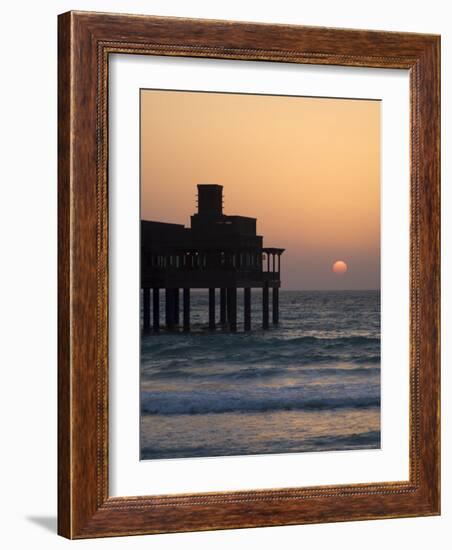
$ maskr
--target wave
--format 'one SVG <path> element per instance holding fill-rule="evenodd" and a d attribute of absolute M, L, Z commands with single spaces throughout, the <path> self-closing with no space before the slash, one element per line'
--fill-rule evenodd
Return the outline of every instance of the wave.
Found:
<path fill-rule="evenodd" d="M 251 452 L 249 446 L 239 441 L 232 442 L 227 447 L 219 446 L 213 443 L 201 444 L 195 440 L 185 445 L 175 441 L 173 445 L 162 445 L 162 441 L 157 441 L 151 445 L 143 445 L 140 452 L 140 460 L 204 457 L 269 454 L 279 454 L 283 448 L 285 453 L 324 451 L 366 449 L 381 449 L 381 442 L 380 431 L 372 430 L 358 433 L 326 435 L 320 436 L 284 439 L 279 438 L 276 442 L 267 440 L 256 442 Z"/>
<path fill-rule="evenodd" d="M 279 337 L 260 334 L 249 335 L 240 334 L 234 335 L 189 335 L 185 336 L 181 334 L 177 337 L 163 334 L 158 336 L 153 335 L 143 339 L 141 351 L 143 365 L 149 364 L 162 365 L 166 362 L 183 358 L 199 365 L 206 364 L 239 363 L 248 365 L 271 364 L 282 366 L 305 365 L 312 363 L 350 362 L 360 364 L 380 362 L 380 339 L 368 336 L 353 336 L 330 338 L 314 336 L 304 336 L 288 337 L 284 335 Z"/>
<path fill-rule="evenodd" d="M 344 377 L 348 378 L 359 376 L 371 377 L 379 375 L 380 367 L 351 367 L 347 365 L 342 367 L 336 365 L 332 366 L 327 365 L 318 367 L 310 366 L 306 367 L 292 366 L 292 368 L 283 366 L 260 365 L 256 367 L 239 364 L 228 364 L 223 370 L 221 365 L 216 365 L 215 370 L 199 368 L 195 371 L 189 367 L 183 368 L 178 360 L 167 364 L 157 369 L 144 369 L 142 373 L 144 380 L 173 380 L 177 379 L 211 381 L 228 381 L 241 380 L 248 381 L 268 379 L 279 377 L 294 377 L 303 379 L 308 378 Z"/>
<path fill-rule="evenodd" d="M 297 344 L 310 343 L 316 343 L 322 342 L 328 345 L 344 344 L 363 344 L 380 343 L 380 338 L 372 337 L 371 336 L 353 335 L 354 336 L 331 337 L 305 336 L 288 339 L 291 343 Z"/>
<path fill-rule="evenodd" d="M 248 348 L 251 345 L 258 345 L 262 348 L 271 348 L 282 345 L 291 346 L 300 346 L 314 344 L 317 346 L 321 344 L 328 346 L 347 345 L 370 345 L 375 344 L 380 345 L 380 337 L 356 335 L 335 337 L 315 336 L 298 336 L 292 337 L 287 334 L 283 334 L 279 336 L 271 336 L 264 332 L 260 332 L 247 334 L 243 333 L 236 334 L 226 333 L 222 333 L 225 338 L 218 338 L 221 333 L 219 332 L 200 334 L 173 332 L 163 332 L 157 335 L 153 334 L 144 339 L 144 346 L 148 345 L 158 351 L 163 352 L 168 351 L 169 339 L 172 345 L 175 345 L 176 350 L 186 347 L 194 348 L 199 347 L 204 348 L 208 339 L 208 345 L 217 348 L 221 348 L 229 344 L 240 347 Z M 173 341 L 176 337 L 178 342 Z"/>
<path fill-rule="evenodd" d="M 380 399 L 379 395 L 369 393 L 353 396 L 348 395 L 323 397 L 316 395 L 308 395 L 313 392 L 304 392 L 296 388 L 283 389 L 277 388 L 248 394 L 243 392 L 192 391 L 188 392 L 167 392 L 163 395 L 155 392 L 141 392 L 141 410 L 143 414 L 152 415 L 178 415 L 215 414 L 235 412 L 248 413 L 287 411 L 295 410 L 318 411 L 341 409 L 362 409 L 380 407 Z"/>

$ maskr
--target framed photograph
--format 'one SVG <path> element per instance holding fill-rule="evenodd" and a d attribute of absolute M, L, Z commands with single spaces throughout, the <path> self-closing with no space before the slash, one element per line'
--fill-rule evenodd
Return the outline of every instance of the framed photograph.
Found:
<path fill-rule="evenodd" d="M 59 15 L 59 323 L 59 473 L 59 534 L 79 538 L 435 515 L 440 513 L 439 349 L 440 281 L 439 37 L 431 35 L 78 12 Z"/>

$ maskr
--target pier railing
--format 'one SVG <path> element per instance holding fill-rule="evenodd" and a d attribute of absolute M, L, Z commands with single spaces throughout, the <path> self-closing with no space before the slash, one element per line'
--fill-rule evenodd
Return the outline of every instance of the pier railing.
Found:
<path fill-rule="evenodd" d="M 244 330 L 251 330 L 251 288 L 262 288 L 262 328 L 269 328 L 269 292 L 272 288 L 272 318 L 274 325 L 279 322 L 280 259 L 284 249 L 264 248 L 261 249 L 211 250 L 193 249 L 188 250 L 142 251 L 141 286 L 143 290 L 143 329 L 149 329 L 151 325 L 151 289 L 152 291 L 152 326 L 154 331 L 160 331 L 160 291 L 165 291 L 165 325 L 168 330 L 173 330 L 179 326 L 180 303 L 180 290 L 183 289 L 183 330 L 190 330 L 190 289 L 208 289 L 209 301 L 209 329 L 214 330 L 219 322 L 216 316 L 216 289 L 220 290 L 220 309 L 219 324 L 234 333 L 237 329 L 237 290 L 242 288 L 244 295 Z"/>
<path fill-rule="evenodd" d="M 196 270 L 192 269 L 171 267 L 167 268 L 157 268 L 147 269 L 144 267 L 142 273 L 142 287 L 175 288 L 209 288 L 213 286 L 217 288 L 234 286 L 237 287 L 252 287 L 259 288 L 267 284 L 272 287 L 280 285 L 280 274 L 276 272 L 253 271 L 225 269 L 200 269 Z"/>

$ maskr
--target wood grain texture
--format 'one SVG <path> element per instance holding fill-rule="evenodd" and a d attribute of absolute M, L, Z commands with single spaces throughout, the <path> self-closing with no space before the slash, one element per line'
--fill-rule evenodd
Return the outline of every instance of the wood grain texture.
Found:
<path fill-rule="evenodd" d="M 70 60 L 70 32 L 59 32 L 58 39 L 58 118 L 59 122 L 58 129 L 58 435 L 58 524 L 59 532 L 70 534 L 70 514 L 65 512 L 71 509 L 71 453 L 70 449 L 71 427 L 70 394 L 70 353 L 71 349 L 70 342 L 70 243 L 70 160 L 71 156 L 70 145 L 70 119 L 71 105 Z M 60 17 L 60 29 L 68 26 L 70 15 L 66 14 Z"/>
<path fill-rule="evenodd" d="M 59 510 L 59 534 L 70 538 L 234 528 L 439 514 L 439 243 L 439 59 L 440 37 L 414 34 L 140 16 L 71 12 L 59 16 L 59 313 Z M 410 69 L 411 123 L 410 337 L 410 481 L 404 482 L 201 494 L 111 498 L 108 494 L 108 151 L 108 56 L 112 53 L 127 53 L 391 68 Z"/>

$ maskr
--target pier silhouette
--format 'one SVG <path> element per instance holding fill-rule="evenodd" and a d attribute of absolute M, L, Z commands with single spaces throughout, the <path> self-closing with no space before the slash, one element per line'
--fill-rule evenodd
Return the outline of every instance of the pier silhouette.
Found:
<path fill-rule="evenodd" d="M 279 320 L 279 289 L 281 285 L 281 256 L 285 249 L 263 247 L 263 237 L 256 234 L 256 218 L 223 214 L 223 187 L 219 185 L 198 185 L 198 212 L 192 215 L 190 227 L 178 224 L 141 220 L 141 281 L 144 330 L 151 330 L 151 295 L 152 299 L 152 331 L 160 331 L 160 304 L 161 292 L 165 292 L 165 325 L 167 330 L 175 330 L 181 325 L 180 312 L 180 297 L 182 289 L 182 327 L 184 331 L 190 331 L 190 289 L 206 289 L 208 293 L 209 330 L 214 330 L 219 326 L 232 332 L 237 331 L 237 290 L 243 288 L 244 317 L 243 322 L 245 331 L 252 330 L 251 305 L 251 288 L 262 288 L 262 328 L 269 329 L 269 294 L 272 289 L 272 323 L 277 324 Z M 217 318 L 216 289 L 219 289 L 219 315 Z"/>

